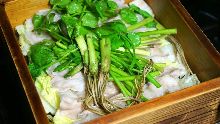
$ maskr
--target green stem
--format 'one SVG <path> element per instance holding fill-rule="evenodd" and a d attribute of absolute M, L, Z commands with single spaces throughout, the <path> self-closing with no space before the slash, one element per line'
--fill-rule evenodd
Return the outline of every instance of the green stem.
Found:
<path fill-rule="evenodd" d="M 65 58 L 72 53 L 76 52 L 78 49 L 76 47 L 76 49 L 69 51 L 66 52 L 62 57 L 55 61 L 50 63 L 47 65 L 41 67 L 40 69 L 42 69 L 42 70 L 47 68 L 53 65 L 54 64 L 59 62 Z"/>
<path fill-rule="evenodd" d="M 141 45 L 139 46 L 142 46 L 144 44 L 151 43 L 157 41 L 158 41 L 165 38 L 167 36 L 165 35 L 161 35 L 163 36 L 149 37 L 150 36 L 145 37 L 141 37 Z"/>
<path fill-rule="evenodd" d="M 116 59 L 115 60 L 126 68 L 129 68 L 129 65 L 126 63 L 120 58 L 112 54 L 111 55 L 112 59 Z"/>
<path fill-rule="evenodd" d="M 175 29 L 163 29 L 159 30 L 156 30 L 152 31 L 142 32 L 136 33 L 140 36 L 143 37 L 144 36 L 157 35 L 165 35 L 176 34 L 177 32 L 177 30 Z"/>
<path fill-rule="evenodd" d="M 93 42 L 93 35 L 90 33 L 86 35 L 88 48 L 89 55 L 88 59 L 89 57 L 89 65 L 90 73 L 93 74 L 97 74 L 98 72 L 98 60 L 96 54 L 95 48 Z"/>
<path fill-rule="evenodd" d="M 118 80 L 121 81 L 131 81 L 135 79 L 137 77 L 135 76 L 129 76 L 121 77 L 122 76 L 118 77 Z M 109 80 L 113 81 L 113 78 L 111 77 L 110 76 Z"/>
<path fill-rule="evenodd" d="M 66 50 L 67 48 L 67 46 L 63 44 L 58 41 L 57 43 L 56 41 L 56 45 L 60 47 L 61 48 Z"/>
<path fill-rule="evenodd" d="M 83 69 L 83 64 L 81 63 L 75 67 L 68 72 L 68 73 L 64 75 L 64 78 L 67 78 L 74 75 L 79 72 Z"/>
<path fill-rule="evenodd" d="M 128 31 L 132 31 L 141 27 L 154 20 L 152 17 L 148 17 L 150 18 L 147 18 L 141 21 L 140 22 L 130 26 L 127 28 Z"/>
<path fill-rule="evenodd" d="M 148 73 L 153 77 L 159 76 L 161 73 L 160 71 L 156 71 Z"/>
<path fill-rule="evenodd" d="M 41 30 L 46 30 L 54 39 L 58 40 L 62 40 L 66 42 L 69 42 L 70 44 L 71 41 L 65 37 L 59 34 L 48 29 L 43 29 Z"/>
<path fill-rule="evenodd" d="M 110 71 L 111 76 L 113 77 L 114 81 L 121 91 L 125 97 L 128 97 L 133 95 L 125 88 L 125 86 L 121 83 L 123 82 L 120 82 Z"/>
<path fill-rule="evenodd" d="M 74 39 L 76 40 L 78 46 L 81 53 L 81 55 L 83 59 L 83 63 L 87 66 L 88 66 L 88 50 L 86 42 L 83 36 L 81 35 L 80 35 Z"/>
<path fill-rule="evenodd" d="M 110 67 L 110 70 L 121 75 L 122 76 L 128 76 L 130 75 L 125 72 L 117 68 L 113 65 Z"/>
<path fill-rule="evenodd" d="M 158 88 L 162 87 L 161 86 L 161 84 L 154 79 L 156 78 L 152 78 L 154 77 L 150 74 L 147 74 L 146 77 L 150 83 L 151 83 L 157 87 Z"/>
<path fill-rule="evenodd" d="M 107 73 L 109 72 L 111 61 L 111 42 L 109 38 L 102 38 L 100 42 L 101 59 L 101 68 L 102 72 Z"/>

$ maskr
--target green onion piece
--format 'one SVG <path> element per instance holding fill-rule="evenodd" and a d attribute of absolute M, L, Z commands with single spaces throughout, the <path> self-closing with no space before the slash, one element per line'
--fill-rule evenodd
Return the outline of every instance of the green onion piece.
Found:
<path fill-rule="evenodd" d="M 157 87 L 158 88 L 162 87 L 161 86 L 161 84 L 155 80 L 151 74 L 147 74 L 146 77 L 149 81 L 151 83 Z"/>
<path fill-rule="evenodd" d="M 147 18 L 143 20 L 138 23 L 135 24 L 128 27 L 127 30 L 130 31 L 137 29 L 141 27 L 154 20 L 152 17 L 148 17 L 150 18 Z"/>
<path fill-rule="evenodd" d="M 142 32 L 136 33 L 140 36 L 143 37 L 144 36 L 157 35 L 165 35 L 176 34 L 177 32 L 177 30 L 175 29 L 163 29 L 159 30 L 156 30 L 152 31 Z"/>

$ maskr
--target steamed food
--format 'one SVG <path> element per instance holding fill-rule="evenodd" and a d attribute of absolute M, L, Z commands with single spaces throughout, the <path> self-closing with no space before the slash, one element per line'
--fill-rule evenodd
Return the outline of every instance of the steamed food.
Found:
<path fill-rule="evenodd" d="M 181 46 L 175 41 L 172 35 L 177 33 L 177 28 L 167 29 L 163 26 L 155 19 L 151 9 L 143 0 L 135 0 L 127 4 L 122 0 L 49 0 L 51 9 L 40 10 L 31 18 L 26 20 L 24 24 L 16 27 L 19 37 L 19 42 L 23 55 L 27 57 L 28 66 L 43 105 L 50 121 L 56 124 L 63 124 L 82 123 L 127 107 L 156 98 L 199 83 L 196 75 L 192 73 L 186 62 Z"/>

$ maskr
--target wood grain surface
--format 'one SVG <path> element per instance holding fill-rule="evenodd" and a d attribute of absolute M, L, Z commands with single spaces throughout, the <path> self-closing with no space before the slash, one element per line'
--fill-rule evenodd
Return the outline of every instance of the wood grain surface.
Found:
<path fill-rule="evenodd" d="M 107 115 L 87 123 L 90 124 L 107 124 L 105 123 L 114 124 L 136 124 L 143 123 L 148 124 L 157 123 L 168 124 L 173 123 L 177 124 L 182 123 L 195 123 L 193 122 L 205 123 L 209 120 L 209 123 L 213 123 L 217 120 L 219 104 L 220 96 L 220 78 L 217 78 L 193 87 L 182 90 L 175 93 L 171 94 L 152 100 L 148 102 L 139 104 L 117 112 Z"/>

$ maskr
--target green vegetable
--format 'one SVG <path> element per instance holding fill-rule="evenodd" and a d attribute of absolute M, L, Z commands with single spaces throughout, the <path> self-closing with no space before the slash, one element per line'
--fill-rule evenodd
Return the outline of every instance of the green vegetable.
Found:
<path fill-rule="evenodd" d="M 46 25 L 50 25 L 50 24 L 54 23 L 54 21 L 55 13 L 51 13 L 50 10 L 46 16 L 47 20 L 46 21 Z M 45 21 L 45 20 L 44 19 L 44 21 Z"/>
<path fill-rule="evenodd" d="M 152 22 L 153 20 L 154 19 L 150 17 L 148 18 L 147 18 L 135 24 L 128 27 L 127 29 L 128 31 L 132 31 L 141 27 L 147 24 Z"/>
<path fill-rule="evenodd" d="M 161 86 L 160 83 L 159 83 L 153 78 L 151 74 L 147 74 L 146 78 L 150 81 L 149 82 L 156 86 L 158 88 L 162 87 Z"/>
<path fill-rule="evenodd" d="M 77 73 L 81 71 L 83 68 L 83 64 L 81 62 L 80 64 L 73 68 L 66 74 L 65 73 L 64 78 L 67 78 L 73 76 Z"/>
<path fill-rule="evenodd" d="M 39 75 L 40 77 L 40 74 L 44 71 L 40 69 L 39 66 L 36 65 L 32 63 L 28 65 L 28 68 L 30 72 L 33 79 L 36 79 Z"/>
<path fill-rule="evenodd" d="M 68 34 L 70 38 L 72 37 L 74 30 L 74 26 L 75 28 L 78 19 L 75 17 L 70 16 L 72 15 L 66 14 L 64 15 L 62 15 L 61 18 L 62 22 L 65 24 Z"/>
<path fill-rule="evenodd" d="M 75 15 L 80 15 L 82 13 L 83 7 L 80 2 L 73 1 L 66 6 L 67 10 L 67 13 Z"/>
<path fill-rule="evenodd" d="M 56 7 L 64 8 L 65 7 L 72 1 L 70 0 L 50 0 L 50 4 Z"/>
<path fill-rule="evenodd" d="M 111 42 L 109 38 L 104 38 L 102 39 L 101 39 L 100 43 L 101 57 L 101 69 L 103 73 L 108 73 L 110 68 L 111 58 Z"/>
<path fill-rule="evenodd" d="M 113 31 L 115 32 L 113 33 L 126 33 L 127 31 L 127 29 L 125 25 L 122 21 L 118 20 L 115 20 L 115 21 L 107 23 L 106 26 L 107 27 L 108 27 Z"/>
<path fill-rule="evenodd" d="M 96 33 L 100 38 L 104 36 L 112 36 L 110 35 L 115 34 L 119 35 L 119 33 L 126 33 L 127 31 L 127 29 L 125 25 L 122 21 L 118 20 L 115 20 L 115 21 L 104 24 L 102 27 L 96 28 Z"/>
<path fill-rule="evenodd" d="M 52 62 L 56 59 L 52 50 L 52 49 L 43 43 L 38 43 L 38 44 L 31 46 L 30 51 L 30 57 L 32 62 L 37 66 L 41 67 L 46 65 Z"/>
<path fill-rule="evenodd" d="M 100 38 L 104 36 L 110 36 L 110 35 L 115 33 L 113 31 L 110 27 L 106 26 L 104 26 L 102 27 L 96 28 L 96 33 Z"/>
<path fill-rule="evenodd" d="M 94 28 L 97 26 L 98 22 L 98 19 L 90 12 L 88 12 L 84 14 L 82 18 L 82 25 L 85 26 L 89 27 Z"/>
<path fill-rule="evenodd" d="M 137 23 L 138 19 L 136 16 L 136 15 L 133 11 L 128 8 L 123 8 L 122 10 L 121 8 L 120 15 L 121 17 L 123 21 L 124 21 L 129 24 L 133 24 Z"/>
<path fill-rule="evenodd" d="M 177 30 L 175 29 L 162 29 L 160 30 L 151 31 L 143 32 L 139 32 L 138 35 L 142 37 L 143 36 L 157 35 L 165 35 L 176 34 L 177 32 Z"/>
<path fill-rule="evenodd" d="M 127 35 L 128 39 L 130 39 L 132 46 L 136 47 L 140 45 L 141 41 L 139 36 L 135 33 L 128 33 Z"/>
<path fill-rule="evenodd" d="M 114 73 L 113 75 L 110 71 L 110 73 L 114 80 L 116 84 L 122 92 L 125 97 L 128 97 L 133 95 L 125 88 L 125 87 L 114 75 Z"/>
<path fill-rule="evenodd" d="M 58 109 L 60 104 L 60 97 L 58 91 L 56 89 L 52 88 L 51 82 L 52 78 L 44 73 L 41 74 L 41 75 L 36 78 L 35 85 L 39 94 L 40 94 L 41 98 L 48 102 L 54 109 Z"/>
<path fill-rule="evenodd" d="M 60 115 L 62 114 L 57 113 L 56 114 L 53 119 L 53 123 L 56 124 L 73 124 L 74 122 L 75 121 L 65 116 Z"/>
<path fill-rule="evenodd" d="M 70 68 L 72 68 L 77 65 L 74 63 L 73 64 L 71 60 L 68 60 L 58 66 L 54 69 L 54 72 L 60 72 Z"/>
<path fill-rule="evenodd" d="M 121 39 L 120 35 L 116 34 L 113 34 L 109 36 L 109 37 L 111 41 L 111 49 L 114 50 L 118 49 L 118 48 L 123 46 L 124 45 L 124 41 Z"/>
<path fill-rule="evenodd" d="M 134 11 L 134 12 L 139 14 L 143 16 L 145 18 L 151 17 L 151 16 L 148 12 L 143 10 L 136 6 L 136 5 L 133 4 L 129 6 L 130 9 Z"/>
<path fill-rule="evenodd" d="M 117 5 L 114 1 L 108 0 L 100 0 L 96 2 L 95 1 L 95 6 L 96 10 L 101 18 L 104 20 L 106 20 L 106 19 L 114 16 L 118 13 L 116 13 Z"/>
<path fill-rule="evenodd" d="M 82 26 L 78 24 L 77 24 L 75 28 L 76 28 L 75 31 L 75 37 L 77 37 L 81 35 L 81 36 L 85 36 L 86 34 L 90 32 L 87 28 Z"/>
<path fill-rule="evenodd" d="M 154 21 L 152 21 L 148 23 L 145 25 L 147 28 L 155 28 L 157 25 L 158 24 Z"/>
<path fill-rule="evenodd" d="M 40 27 L 41 27 L 42 23 L 43 23 L 44 17 L 43 15 L 39 15 L 35 14 L 32 19 L 32 22 L 34 26 L 35 31 L 36 30 Z"/>
<path fill-rule="evenodd" d="M 98 62 L 96 54 L 95 49 L 93 42 L 94 37 L 93 39 L 93 34 L 90 33 L 86 35 L 88 48 L 89 54 L 89 67 L 90 73 L 95 75 L 98 74 Z"/>
<path fill-rule="evenodd" d="M 53 32 L 54 35 L 55 33 L 58 34 L 60 33 L 60 29 L 58 24 L 57 23 L 54 23 L 47 25 L 47 30 L 49 30 L 49 32 Z"/>

